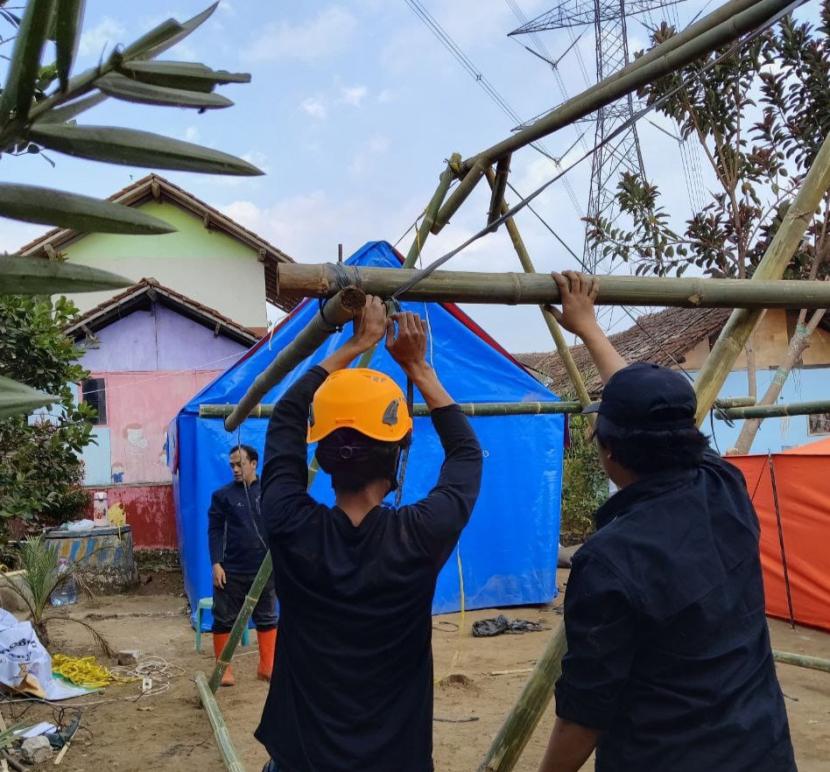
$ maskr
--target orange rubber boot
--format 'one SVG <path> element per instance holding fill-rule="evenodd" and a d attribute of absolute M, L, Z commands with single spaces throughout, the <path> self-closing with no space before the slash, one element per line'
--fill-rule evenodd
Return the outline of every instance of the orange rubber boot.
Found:
<path fill-rule="evenodd" d="M 264 632 L 257 631 L 259 651 L 259 663 L 257 674 L 259 680 L 270 681 L 274 662 L 277 637 L 277 629 Z"/>
<path fill-rule="evenodd" d="M 212 634 L 215 657 L 218 660 L 230 636 L 230 633 L 214 633 Z M 221 686 L 228 687 L 235 685 L 235 680 L 230 666 L 228 666 L 224 672 L 221 681 Z"/>

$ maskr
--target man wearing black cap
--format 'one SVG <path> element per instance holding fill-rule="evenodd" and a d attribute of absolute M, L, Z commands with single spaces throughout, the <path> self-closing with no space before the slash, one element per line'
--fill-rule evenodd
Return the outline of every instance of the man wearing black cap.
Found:
<path fill-rule="evenodd" d="M 540 772 L 572 772 L 579 769 L 596 747 L 596 772 L 789 772 L 796 769 L 782 694 L 776 677 L 765 615 L 759 548 L 759 526 L 741 473 L 713 453 L 695 423 L 696 397 L 689 381 L 678 372 L 647 363 L 627 365 L 598 326 L 593 309 L 598 286 L 593 279 L 570 272 L 553 275 L 562 292 L 561 325 L 583 338 L 605 385 L 594 432 L 602 465 L 619 490 L 595 513 L 597 531 L 575 555 L 565 600 L 565 620 L 568 649 L 556 690 L 556 721 Z"/>

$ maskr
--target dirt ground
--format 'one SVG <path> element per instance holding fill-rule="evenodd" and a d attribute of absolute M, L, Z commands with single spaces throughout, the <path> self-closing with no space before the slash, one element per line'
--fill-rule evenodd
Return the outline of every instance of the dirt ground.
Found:
<path fill-rule="evenodd" d="M 165 594 L 102 598 L 84 602 L 73 610 L 80 616 L 87 615 L 116 648 L 139 648 L 143 654 L 161 656 L 184 673 L 170 681 L 170 689 L 157 696 L 140 697 L 137 684 L 110 687 L 100 694 L 72 700 L 70 704 L 90 706 L 83 710 L 82 728 L 61 765 L 63 772 L 171 770 L 223 770 L 223 765 L 206 716 L 200 705 L 192 678 L 198 669 L 209 673 L 212 664 L 210 635 L 204 635 L 201 655 L 194 651 L 194 636 L 185 613 L 185 599 Z M 435 765 L 438 772 L 470 772 L 476 769 L 491 740 L 521 690 L 530 669 L 546 644 L 549 632 L 476 639 L 469 634 L 472 621 L 497 614 L 500 610 L 468 612 L 463 621 L 458 613 L 434 618 L 435 678 L 449 679 L 435 688 Z M 784 691 L 800 772 L 830 771 L 830 674 L 782 665 L 777 670 Z M 233 740 L 249 772 L 258 772 L 267 757 L 251 735 L 258 721 L 268 687 L 255 679 L 257 657 L 254 635 L 251 647 L 241 650 L 234 661 L 237 687 L 220 690 L 218 698 Z M 774 647 L 830 659 L 830 635 L 805 628 L 791 629 L 784 622 L 770 621 Z M 536 770 L 552 723 L 552 708 L 548 710 L 516 770 Z M 52 708 L 37 703 L 5 703 L 2 712 L 9 724 L 21 718 L 27 723 L 52 718 Z M 561 623 L 561 598 L 551 607 L 501 609 L 508 616 L 539 621 L 552 629 Z M 60 625 L 57 650 L 82 656 L 90 653 L 89 640 L 76 625 Z M 560 587 L 567 580 L 567 572 L 560 572 Z"/>

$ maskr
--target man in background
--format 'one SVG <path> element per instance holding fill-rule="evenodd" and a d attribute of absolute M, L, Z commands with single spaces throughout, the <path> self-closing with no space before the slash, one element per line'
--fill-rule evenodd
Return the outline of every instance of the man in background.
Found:
<path fill-rule="evenodd" d="M 215 656 L 219 657 L 260 565 L 268 552 L 260 506 L 261 488 L 257 474 L 258 452 L 250 445 L 237 445 L 228 456 L 234 481 L 214 492 L 208 515 L 208 532 L 213 581 L 213 641 Z M 263 590 L 253 612 L 253 618 L 257 631 L 259 654 L 258 678 L 270 682 L 277 636 L 276 597 L 273 575 Z M 234 686 L 235 680 L 229 666 L 221 681 L 221 686 Z"/>

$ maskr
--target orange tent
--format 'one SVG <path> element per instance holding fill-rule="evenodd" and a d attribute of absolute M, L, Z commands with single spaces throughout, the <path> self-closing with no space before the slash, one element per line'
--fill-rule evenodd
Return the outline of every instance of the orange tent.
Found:
<path fill-rule="evenodd" d="M 830 538 L 830 438 L 776 454 L 728 457 L 729 461 L 742 471 L 761 524 L 760 546 L 765 588 L 767 615 L 788 620 L 791 615 L 798 623 L 830 630 L 830 554 L 827 549 Z"/>

